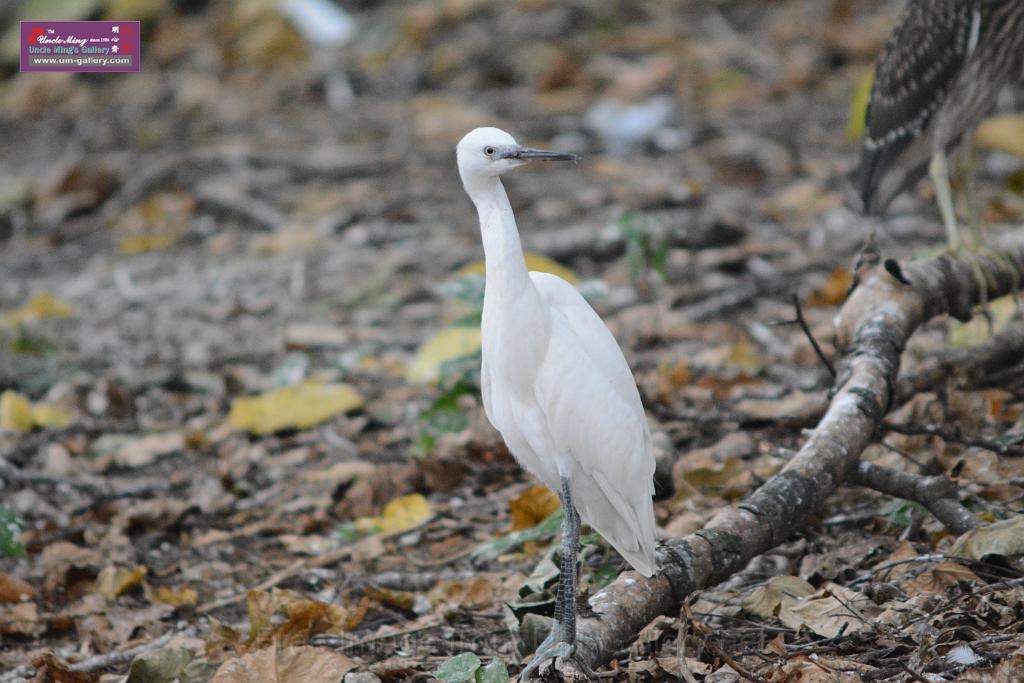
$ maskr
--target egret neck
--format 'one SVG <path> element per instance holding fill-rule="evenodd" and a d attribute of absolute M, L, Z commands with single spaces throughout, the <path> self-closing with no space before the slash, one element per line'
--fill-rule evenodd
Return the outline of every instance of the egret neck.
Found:
<path fill-rule="evenodd" d="M 531 285 L 513 212 L 507 195 L 500 179 L 492 176 L 475 178 L 467 186 L 467 190 L 478 210 L 486 267 L 486 282 L 485 299 L 503 300 Z"/>

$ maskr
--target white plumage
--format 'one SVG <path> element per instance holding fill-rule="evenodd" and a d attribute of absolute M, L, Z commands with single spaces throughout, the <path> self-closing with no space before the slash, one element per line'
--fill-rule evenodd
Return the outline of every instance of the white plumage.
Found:
<path fill-rule="evenodd" d="M 527 271 L 513 213 L 498 175 L 525 162 L 523 157 L 495 159 L 483 153 L 488 148 L 518 148 L 512 136 L 496 128 L 479 128 L 466 135 L 457 147 L 460 173 L 479 214 L 487 268 L 482 324 L 482 368 L 483 402 L 488 417 L 519 462 L 547 486 L 558 492 L 562 474 L 570 478 L 573 499 L 584 521 L 602 534 L 639 571 L 649 577 L 655 570 L 654 552 L 653 475 L 655 464 L 645 415 L 633 376 L 615 338 L 575 287 L 553 274 Z"/>
<path fill-rule="evenodd" d="M 466 135 L 456 147 L 461 180 L 478 211 L 486 263 L 486 283 L 482 321 L 482 393 L 486 414 L 520 464 L 562 496 L 563 507 L 575 507 L 581 518 L 604 536 L 638 571 L 648 577 L 655 572 L 655 524 L 652 504 L 654 461 L 646 418 L 631 371 L 612 334 L 574 286 L 554 275 L 527 271 L 513 212 L 498 175 L 532 159 L 575 159 L 568 155 L 520 147 L 508 133 L 494 128 L 479 128 Z M 574 652 L 574 599 L 568 599 L 556 614 L 555 630 L 525 674 L 529 673 L 541 660 Z M 563 573 L 575 597 L 575 559 L 579 518 L 566 509 L 567 530 L 563 532 Z"/>
<path fill-rule="evenodd" d="M 649 431 L 640 398 L 630 370 L 612 334 L 574 286 L 554 275 L 533 271 L 516 304 L 509 305 L 487 285 L 483 318 L 483 399 L 487 415 L 521 465 L 553 490 L 558 491 L 563 473 L 570 480 L 573 501 L 583 520 L 604 536 L 635 569 L 647 577 L 654 573 L 653 456 Z"/>

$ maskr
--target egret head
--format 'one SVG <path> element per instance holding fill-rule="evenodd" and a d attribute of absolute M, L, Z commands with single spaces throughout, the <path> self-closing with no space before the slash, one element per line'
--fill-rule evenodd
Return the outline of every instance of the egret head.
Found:
<path fill-rule="evenodd" d="M 574 155 L 524 147 L 519 145 L 509 133 L 493 127 L 483 127 L 475 129 L 463 137 L 456 147 L 459 170 L 464 183 L 472 179 L 494 177 L 526 163 L 531 160 L 564 160 L 575 161 L 579 158 Z"/>

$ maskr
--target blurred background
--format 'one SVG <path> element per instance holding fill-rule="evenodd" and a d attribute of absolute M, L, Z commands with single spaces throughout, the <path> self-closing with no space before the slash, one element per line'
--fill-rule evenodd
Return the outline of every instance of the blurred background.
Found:
<path fill-rule="evenodd" d="M 577 152 L 586 158 L 578 167 L 522 172 L 509 180 L 527 244 L 613 286 L 628 282 L 615 260 L 625 252 L 623 215 L 642 250 L 657 251 L 667 284 L 696 286 L 699 293 L 733 287 L 749 264 L 733 264 L 697 278 L 691 248 L 742 244 L 764 272 L 804 265 L 813 253 L 829 268 L 858 247 L 872 227 L 844 205 L 860 132 L 849 108 L 862 108 L 872 62 L 895 19 L 898 2 L 583 2 L 438 0 L 410 3 L 283 1 L 32 0 L 4 4 L 4 76 L 0 114 L 0 227 L 4 260 L 0 307 L 13 309 L 41 289 L 59 295 L 87 328 L 72 330 L 67 342 L 83 360 L 127 370 L 158 364 L 208 364 L 217 358 L 262 357 L 279 349 L 283 322 L 319 309 L 369 328 L 389 322 L 433 324 L 437 316 L 426 303 L 436 282 L 479 255 L 474 213 L 462 194 L 451 151 L 462 134 L 479 125 L 503 126 L 524 142 Z M 139 74 L 17 74 L 16 21 L 21 18 L 139 18 L 144 24 L 144 67 Z M 936 237 L 933 208 L 912 198 L 898 201 L 886 235 Z M 49 382 L 26 359 L 4 356 L 7 380 Z M 217 316 L 231 316 L 232 325 L 214 324 Z"/>
<path fill-rule="evenodd" d="M 650 412 L 661 454 L 659 523 L 681 535 L 779 469 L 823 407 L 830 378 L 799 329 L 770 324 L 793 317 L 791 294 L 799 294 L 816 337 L 831 339 L 831 318 L 851 283 L 850 262 L 873 230 L 885 254 L 903 258 L 942 245 L 943 233 L 928 183 L 898 198 L 884 221 L 860 217 L 846 177 L 855 165 L 872 66 L 903 4 L 885 0 L 509 0 L 279 0 L 7 0 L 0 9 L 0 432 L 8 463 L 43 478 L 20 480 L 9 472 L 1 509 L 20 525 L 23 557 L 0 566 L 36 586 L 38 609 L 2 647 L 12 667 L 35 647 L 103 653 L 172 629 L 176 614 L 192 637 L 213 637 L 202 613 L 237 622 L 245 605 L 229 600 L 281 568 L 361 539 L 336 574 L 313 568 L 289 576 L 288 588 L 354 609 L 342 630 L 363 636 L 431 613 L 343 578 L 459 554 L 512 529 L 530 529 L 552 511 L 550 498 L 508 509 L 530 485 L 487 425 L 476 397 L 482 264 L 476 213 L 461 188 L 453 154 L 456 142 L 474 126 L 499 125 L 526 144 L 582 154 L 579 164 L 526 167 L 505 180 L 533 268 L 556 271 L 580 286 L 623 344 Z M 16 29 L 21 18 L 142 20 L 142 70 L 133 74 L 18 73 Z M 1019 158 L 982 149 L 978 169 L 985 221 L 1020 224 L 1024 181 Z M 494 552 L 474 566 L 490 572 L 484 596 L 458 598 L 478 612 L 500 611 L 536 562 L 517 555 L 510 566 Z M 965 426 L 1019 421 L 1019 397 L 966 394 L 936 418 L 963 413 Z M 130 630 L 76 613 L 103 571 L 148 567 L 145 595 L 137 573 L 104 594 Z M 460 611 L 445 618 L 415 669 L 458 650 L 458 635 L 491 632 Z M 910 362 L 947 344 L 944 322 L 914 339 Z M 972 472 L 979 485 L 1002 486 L 1015 475 L 991 463 Z M 614 576 L 616 565 L 595 554 L 588 578 L 595 587 Z M 388 519 L 385 503 L 413 495 L 411 518 Z M 986 337 L 985 324 L 955 330 L 961 344 Z M 822 553 L 844 541 L 831 529 L 816 540 Z M 499 637 L 485 650 L 513 661 L 511 646 Z M 890 548 L 892 535 L 870 539 L 873 548 Z M 369 662 L 391 656 L 367 647 Z"/>

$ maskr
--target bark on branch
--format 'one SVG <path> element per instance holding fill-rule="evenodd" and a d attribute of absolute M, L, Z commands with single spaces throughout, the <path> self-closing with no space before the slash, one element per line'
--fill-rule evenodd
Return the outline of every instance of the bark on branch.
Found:
<path fill-rule="evenodd" d="M 1000 244 L 1000 258 L 979 257 L 976 264 L 988 280 L 986 293 L 970 265 L 948 255 L 900 266 L 891 262 L 873 268 L 851 295 L 836 318 L 836 349 L 841 355 L 833 394 L 828 410 L 798 454 L 777 474 L 737 507 L 719 512 L 702 531 L 664 543 L 662 571 L 648 579 L 629 571 L 589 599 L 593 614 L 578 622 L 578 657 L 593 668 L 605 663 L 656 616 L 675 612 L 690 593 L 718 583 L 744 567 L 752 558 L 775 547 L 806 526 L 818 508 L 839 485 L 857 482 L 860 454 L 873 440 L 897 393 L 896 381 L 904 346 L 915 329 L 931 318 L 945 313 L 963 320 L 971 318 L 972 309 L 986 297 L 990 299 L 1010 293 L 1024 280 L 1024 240 Z"/>

